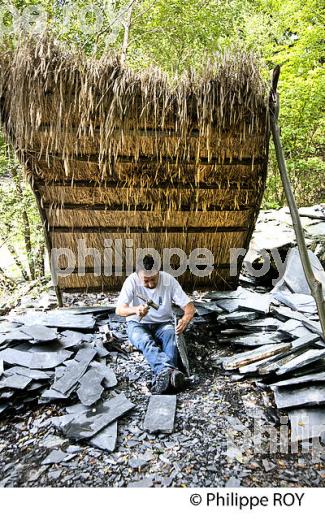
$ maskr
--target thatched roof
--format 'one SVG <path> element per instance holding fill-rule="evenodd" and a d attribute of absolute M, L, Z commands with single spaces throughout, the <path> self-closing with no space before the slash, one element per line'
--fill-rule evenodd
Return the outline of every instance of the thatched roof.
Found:
<path fill-rule="evenodd" d="M 133 238 L 136 247 L 154 247 L 160 251 L 165 247 L 181 247 L 189 254 L 193 248 L 204 247 L 214 251 L 216 270 L 212 278 L 204 283 L 226 288 L 236 286 L 238 277 L 229 277 L 229 247 L 247 247 L 254 227 L 265 185 L 269 135 L 267 112 L 268 87 L 261 78 L 253 56 L 243 53 L 223 55 L 199 76 L 192 73 L 172 81 L 156 69 L 137 73 L 121 65 L 117 59 L 107 58 L 92 60 L 79 54 L 66 51 L 48 38 L 37 42 L 30 42 L 0 55 L 0 86 L 2 127 L 25 168 L 38 200 L 47 232 L 49 247 L 70 247 L 75 250 L 77 238 L 87 238 L 88 247 L 96 247 L 103 253 L 104 238 Z M 59 280 L 62 289 L 118 288 L 123 279 L 103 276 L 96 277 L 89 272 L 84 278 L 74 274 Z M 189 285 L 199 284 L 203 281 L 188 274 L 180 280 Z M 89 258 L 88 271 L 93 266 Z"/>

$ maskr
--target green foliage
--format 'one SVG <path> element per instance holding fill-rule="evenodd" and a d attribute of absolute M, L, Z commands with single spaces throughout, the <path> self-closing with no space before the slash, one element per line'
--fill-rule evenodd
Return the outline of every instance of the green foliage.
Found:
<path fill-rule="evenodd" d="M 282 130 L 282 138 L 289 172 L 298 205 L 307 205 L 325 201 L 324 133 L 325 91 L 324 49 L 325 33 L 325 5 L 317 0 L 243 0 L 27 0 L 0 0 L 0 35 L 5 45 L 15 45 L 17 38 L 26 33 L 26 20 L 23 16 L 17 21 L 12 13 L 23 13 L 42 8 L 46 16 L 46 28 L 69 47 L 80 48 L 89 55 L 98 57 L 110 51 L 121 53 L 127 21 L 128 7 L 132 5 L 131 25 L 127 43 L 127 62 L 129 66 L 139 69 L 150 64 L 157 65 L 171 75 L 185 71 L 190 67 L 200 68 L 217 53 L 229 47 L 242 47 L 256 52 L 264 64 L 263 73 L 267 78 L 276 64 L 282 65 L 279 86 L 281 101 L 280 122 Z M 23 198 L 18 202 L 14 183 L 2 182 L 0 188 L 0 240 L 10 236 L 23 248 L 24 237 L 23 208 L 27 213 L 31 224 L 33 248 L 37 251 L 40 225 L 31 190 L 23 188 Z M 271 145 L 268 183 L 263 204 L 266 208 L 282 206 L 285 201 L 273 149 Z M 10 171 L 17 166 L 5 157 L 2 142 L 0 157 L 0 179 L 10 178 Z M 30 17 L 30 27 L 36 27 Z"/>

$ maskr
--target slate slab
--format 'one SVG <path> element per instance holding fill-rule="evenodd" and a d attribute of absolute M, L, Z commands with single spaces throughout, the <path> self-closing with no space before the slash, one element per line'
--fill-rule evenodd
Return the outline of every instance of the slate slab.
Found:
<path fill-rule="evenodd" d="M 39 325 L 35 324 L 35 325 L 24 326 L 19 329 L 21 331 L 31 338 L 34 342 L 49 342 L 53 341 L 57 339 L 57 330 L 53 328 L 49 328 L 43 325 Z"/>
<path fill-rule="evenodd" d="M 274 395 L 276 404 L 279 409 L 293 408 L 297 407 L 310 406 L 320 405 L 325 404 L 325 385 L 318 385 L 304 386 L 296 388 L 280 388 L 276 387 L 274 390 Z"/>
<path fill-rule="evenodd" d="M 302 384 L 309 383 L 319 382 L 320 383 L 325 383 L 325 372 L 315 372 L 317 373 L 312 373 L 301 376 L 294 377 L 273 383 L 269 386 L 273 389 L 276 387 L 297 386 Z"/>
<path fill-rule="evenodd" d="M 16 328 L 14 329 L 8 333 L 4 334 L 0 339 L 0 345 L 8 344 L 14 342 L 24 341 L 28 341 L 32 339 L 33 338 L 29 335 L 23 332 L 21 328 Z"/>
<path fill-rule="evenodd" d="M 11 320 L 26 325 L 42 325 L 59 329 L 80 330 L 91 330 L 95 328 L 96 321 L 92 314 L 83 314 L 82 316 L 67 312 L 66 310 L 61 310 L 57 311 L 51 311 L 46 313 L 42 312 L 30 312 L 24 315 L 14 316 Z"/>
<path fill-rule="evenodd" d="M 103 376 L 102 385 L 105 389 L 109 389 L 115 387 L 117 384 L 117 380 L 116 376 L 114 372 L 110 367 L 103 363 L 99 363 L 95 361 L 92 361 L 90 365 L 90 366 L 98 369 Z"/>
<path fill-rule="evenodd" d="M 123 415 L 134 407 L 134 404 L 126 398 L 125 394 L 122 393 L 117 396 L 104 402 L 96 407 L 95 411 L 92 410 L 78 414 L 77 416 L 73 416 L 72 420 L 67 424 L 62 427 L 62 431 L 67 437 L 75 439 L 85 439 L 93 437 L 96 434 L 119 417 Z"/>
<path fill-rule="evenodd" d="M 55 464 L 59 463 L 65 460 L 68 455 L 68 454 L 58 449 L 59 450 L 54 450 L 50 452 L 50 453 L 41 463 L 42 465 Z"/>
<path fill-rule="evenodd" d="M 276 332 L 270 333 L 253 333 L 248 336 L 240 336 L 232 339 L 231 342 L 232 345 L 247 347 L 254 347 L 280 343 L 287 338 L 286 334 Z"/>
<path fill-rule="evenodd" d="M 86 406 L 90 406 L 97 402 L 100 398 L 105 388 L 101 384 L 104 377 L 102 372 L 96 368 L 92 368 L 86 372 L 79 380 L 80 385 L 77 391 L 77 394 L 81 403 Z"/>
<path fill-rule="evenodd" d="M 254 351 L 237 354 L 226 359 L 223 363 L 223 368 L 226 370 L 233 370 L 245 365 L 259 361 L 273 356 L 278 353 L 289 352 L 291 345 L 290 343 L 281 343 L 276 345 L 272 345 L 267 344 L 253 350 Z"/>
<path fill-rule="evenodd" d="M 91 347 L 84 348 L 86 349 L 79 350 L 72 363 L 67 366 L 61 378 L 56 381 L 52 386 L 52 389 L 57 391 L 62 394 L 66 394 L 80 379 L 86 371 L 91 361 L 96 355 L 96 351 Z"/>
<path fill-rule="evenodd" d="M 300 257 L 298 248 L 296 247 L 290 250 L 287 256 L 286 263 L 285 272 L 282 279 L 276 284 L 272 291 L 273 292 L 277 292 L 278 288 L 284 281 L 293 292 L 309 295 L 311 294 L 309 286 L 306 279 Z M 308 251 L 308 255 L 314 272 L 319 279 L 324 275 L 324 270 L 317 256 L 312 251 Z"/>
<path fill-rule="evenodd" d="M 24 376 L 22 375 L 15 374 L 8 377 L 2 378 L 0 382 L 0 389 L 7 388 L 19 389 L 23 390 L 24 389 L 31 383 L 32 379 Z"/>
<path fill-rule="evenodd" d="M 152 395 L 150 398 L 144 421 L 144 429 L 152 433 L 160 432 L 163 433 L 172 433 L 174 428 L 174 424 L 176 409 L 176 395 Z"/>
<path fill-rule="evenodd" d="M 263 318 L 255 320 L 248 322 L 241 322 L 241 324 L 243 328 L 253 332 L 261 332 L 259 331 L 271 332 L 275 331 L 284 324 L 281 321 L 275 318 L 271 317 L 266 317 L 268 318 Z"/>
<path fill-rule="evenodd" d="M 0 352 L 0 358 L 6 363 L 10 365 L 17 365 L 26 367 L 32 369 L 46 369 L 53 368 L 61 364 L 66 360 L 72 356 L 72 352 L 64 350 L 42 353 L 44 352 L 36 352 L 32 353 L 13 348 L 8 348 Z"/>
<path fill-rule="evenodd" d="M 109 452 L 113 452 L 116 448 L 117 436 L 117 421 L 110 424 L 93 437 L 90 439 L 90 444 L 95 447 Z"/>
<path fill-rule="evenodd" d="M 6 370 L 5 374 L 7 375 L 11 375 L 18 374 L 24 376 L 33 380 L 47 380 L 54 376 L 52 375 L 54 374 L 46 372 L 43 370 L 32 370 L 25 367 L 15 366 Z"/>
<path fill-rule="evenodd" d="M 272 298 L 269 293 L 263 294 L 250 293 L 252 294 L 244 300 L 239 302 L 239 310 L 243 309 L 257 312 L 261 314 L 269 314 L 270 305 Z"/>
<path fill-rule="evenodd" d="M 287 363 L 275 372 L 279 376 L 288 373 L 311 364 L 320 359 L 325 359 L 325 351 L 318 349 L 311 349 L 297 356 L 293 359 Z"/>

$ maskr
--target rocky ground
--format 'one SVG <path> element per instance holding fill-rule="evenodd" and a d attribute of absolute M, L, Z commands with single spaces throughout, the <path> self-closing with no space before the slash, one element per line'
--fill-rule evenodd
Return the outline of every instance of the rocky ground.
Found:
<path fill-rule="evenodd" d="M 266 433 L 261 445 L 254 446 L 254 436 L 259 428 L 272 427 L 279 433 L 279 418 L 275 411 L 271 395 L 255 386 L 254 380 L 236 381 L 236 375 L 226 374 L 221 367 L 220 360 L 231 353 L 229 347 L 219 346 L 215 338 L 217 332 L 213 324 L 197 324 L 187 332 L 187 342 L 189 347 L 193 374 L 187 390 L 177 396 L 177 407 L 174 433 L 150 435 L 143 430 L 143 421 L 150 394 L 146 384 L 150 381 L 150 373 L 139 352 L 132 352 L 125 358 L 119 355 L 114 356 L 112 364 L 118 379 L 119 387 L 136 405 L 135 410 L 119 421 L 118 443 L 114 453 L 109 453 L 81 444 L 75 444 L 58 434 L 51 423 L 51 417 L 63 414 L 62 407 L 53 404 L 34 407 L 23 413 L 3 419 L 0 424 L 0 473 L 2 486 L 35 487 L 51 486 L 56 487 L 161 487 L 246 486 L 250 487 L 269 486 L 323 486 L 325 482 L 325 460 L 313 461 L 307 446 L 295 454 L 285 453 L 286 448 L 277 443 L 275 454 L 271 452 Z M 69 460 L 55 464 L 42 463 L 52 450 L 60 447 L 70 454 Z"/>
<path fill-rule="evenodd" d="M 270 486 L 274 487 L 325 486 L 325 452 L 313 459 L 310 444 L 299 445 L 297 453 L 291 453 L 286 443 L 289 439 L 285 413 L 279 413 L 273 401 L 273 392 L 256 384 L 256 379 L 225 371 L 222 365 L 224 359 L 239 351 L 219 340 L 221 330 L 216 321 L 212 319 L 208 323 L 197 320 L 186 333 L 191 365 L 192 375 L 187 389 L 177 396 L 176 420 L 173 434 L 149 434 L 144 430 L 143 423 L 150 396 L 147 384 L 150 380 L 150 372 L 140 353 L 131 351 L 125 356 L 113 352 L 109 361 L 116 374 L 118 382 L 118 392 L 123 392 L 137 407 L 118 421 L 118 438 L 115 452 L 109 453 L 82 443 L 69 440 L 56 430 L 51 419 L 65 413 L 62 405 L 53 404 L 25 406 L 0 420 L 0 485 L 6 487 L 187 487 L 244 486 L 253 487 Z M 286 251 L 294 245 L 294 236 L 287 210 L 262 212 L 250 248 L 250 265 L 259 257 L 259 250 L 277 248 Z M 324 264 L 325 215 L 323 206 L 301 209 L 301 215 L 308 238 L 308 245 Z M 105 302 L 94 297 L 78 295 L 69 299 L 67 305 L 85 305 L 104 304 L 113 300 L 116 295 L 105 295 Z M 65 451 L 64 461 L 44 463 L 54 449 Z M 240 281 L 254 287 L 251 274 L 246 272 Z M 21 296 L 20 305 L 28 308 L 30 296 Z M 50 302 L 46 293 L 42 299 L 45 309 Z M 1 309 L 5 315 L 8 311 L 7 302 L 3 302 Z M 274 440 L 273 444 L 269 442 L 270 433 Z"/>

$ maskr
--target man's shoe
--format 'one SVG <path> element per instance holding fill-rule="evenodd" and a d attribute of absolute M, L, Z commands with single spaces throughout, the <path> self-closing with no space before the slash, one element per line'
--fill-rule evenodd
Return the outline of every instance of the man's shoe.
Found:
<path fill-rule="evenodd" d="M 184 374 L 180 371 L 176 369 L 173 369 L 170 375 L 170 382 L 172 386 L 176 391 L 180 391 L 184 389 L 186 384 L 185 378 Z"/>
<path fill-rule="evenodd" d="M 156 376 L 154 385 L 152 386 L 151 391 L 152 394 L 163 394 L 167 392 L 169 388 L 170 384 L 170 377 L 172 370 L 169 368 L 162 371 Z"/>

